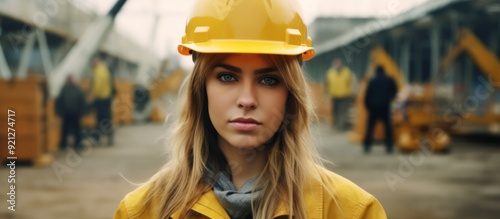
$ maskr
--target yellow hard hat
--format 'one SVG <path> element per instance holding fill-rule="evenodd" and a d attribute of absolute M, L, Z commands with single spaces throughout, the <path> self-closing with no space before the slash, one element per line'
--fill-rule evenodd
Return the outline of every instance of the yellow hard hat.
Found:
<path fill-rule="evenodd" d="M 188 19 L 182 42 L 178 47 L 179 53 L 183 55 L 189 55 L 194 51 L 200 53 L 247 53 L 293 55 L 297 55 L 301 54 L 303 60 L 310 60 L 314 55 L 311 38 L 307 34 L 307 28 L 302 19 L 299 2 L 296 0 L 199 0 L 194 3 L 194 8 Z"/>

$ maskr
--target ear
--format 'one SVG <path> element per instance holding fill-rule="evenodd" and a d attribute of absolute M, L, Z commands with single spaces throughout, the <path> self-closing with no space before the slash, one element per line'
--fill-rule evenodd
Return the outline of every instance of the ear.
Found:
<path fill-rule="evenodd" d="M 302 66 L 303 64 L 303 60 L 302 55 L 298 55 L 297 58 L 299 65 Z"/>
<path fill-rule="evenodd" d="M 195 63 L 198 57 L 199 57 L 199 53 L 196 52 L 192 50 L 190 50 L 190 55 L 191 53 L 193 63 Z"/>

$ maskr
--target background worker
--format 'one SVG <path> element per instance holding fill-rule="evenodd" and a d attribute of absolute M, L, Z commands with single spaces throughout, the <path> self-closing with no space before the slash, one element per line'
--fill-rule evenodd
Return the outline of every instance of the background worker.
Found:
<path fill-rule="evenodd" d="M 349 117 L 348 113 L 352 102 L 353 92 L 353 82 L 355 82 L 355 76 L 349 67 L 343 65 L 341 59 L 334 59 L 332 62 L 332 65 L 328 70 L 326 74 L 326 79 L 328 90 L 329 95 L 331 99 L 332 107 L 332 126 L 337 129 L 345 131 L 349 125 Z"/>
<path fill-rule="evenodd" d="M 369 82 L 366 92 L 364 103 L 368 113 L 367 129 L 364 141 L 364 153 L 370 153 L 372 142 L 373 137 L 372 137 L 375 125 L 378 120 L 382 121 L 384 126 L 386 151 L 389 155 L 393 150 L 393 138 L 391 116 L 391 102 L 395 99 L 397 92 L 397 85 L 394 79 L 386 75 L 386 74 L 382 66 L 378 66 L 375 71 L 375 75 Z"/>
<path fill-rule="evenodd" d="M 82 89 L 75 84 L 71 75 L 69 75 L 59 95 L 56 99 L 55 106 L 57 114 L 61 117 L 62 121 L 61 138 L 60 145 L 60 149 L 65 149 L 67 146 L 67 140 L 69 135 L 73 135 L 74 140 L 73 142 L 76 151 L 81 151 L 81 129 L 80 120 L 84 114 L 87 106 L 85 95 Z"/>
<path fill-rule="evenodd" d="M 113 133 L 112 114 L 112 110 L 111 106 L 112 102 L 113 83 L 111 75 L 106 64 L 99 59 L 95 58 L 92 64 L 92 69 L 93 77 L 90 98 L 93 102 L 93 106 L 96 110 L 97 116 L 96 129 L 100 131 L 97 135 L 93 136 L 98 145 L 102 136 L 105 135 L 109 138 L 107 143 L 110 147 L 113 143 Z"/>

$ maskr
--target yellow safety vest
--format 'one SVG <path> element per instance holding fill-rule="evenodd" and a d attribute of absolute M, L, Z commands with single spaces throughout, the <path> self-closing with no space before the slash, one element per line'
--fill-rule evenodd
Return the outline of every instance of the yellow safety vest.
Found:
<path fill-rule="evenodd" d="M 326 78 L 327 79 L 329 95 L 332 97 L 347 97 L 352 95 L 352 86 L 351 88 L 353 77 L 353 73 L 348 67 L 344 66 L 340 69 L 339 73 L 335 68 L 330 68 L 327 73 Z"/>
<path fill-rule="evenodd" d="M 111 95 L 111 78 L 110 73 L 107 67 L 104 63 L 98 62 L 94 68 L 93 71 L 93 76 L 91 94 L 94 99 L 106 99 L 110 97 Z"/>

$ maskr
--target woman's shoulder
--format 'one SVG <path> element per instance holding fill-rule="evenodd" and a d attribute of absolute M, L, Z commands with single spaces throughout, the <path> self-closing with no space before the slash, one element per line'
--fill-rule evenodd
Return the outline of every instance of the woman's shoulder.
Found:
<path fill-rule="evenodd" d="M 322 175 L 319 179 L 324 182 L 318 184 L 322 184 L 316 188 L 321 191 L 323 198 L 323 214 L 329 218 L 338 216 L 346 218 L 386 218 L 384 210 L 378 200 L 372 195 L 351 181 L 337 174 L 322 167 L 318 167 L 318 173 Z"/>
<path fill-rule="evenodd" d="M 150 203 L 148 200 L 149 195 L 149 191 L 151 187 L 148 183 L 137 188 L 125 196 L 120 203 L 114 217 L 115 219 L 128 218 L 153 218 L 150 211 L 148 211 L 152 208 L 147 207 L 145 203 Z"/>
<path fill-rule="evenodd" d="M 368 196 L 373 196 L 359 186 L 348 179 L 338 174 L 324 168 L 320 166 L 320 171 L 323 175 L 323 179 L 325 180 L 325 189 L 329 191 L 329 192 L 333 192 L 337 196 L 342 197 L 347 196 L 352 198 L 353 196 L 355 197 L 364 198 Z"/>

